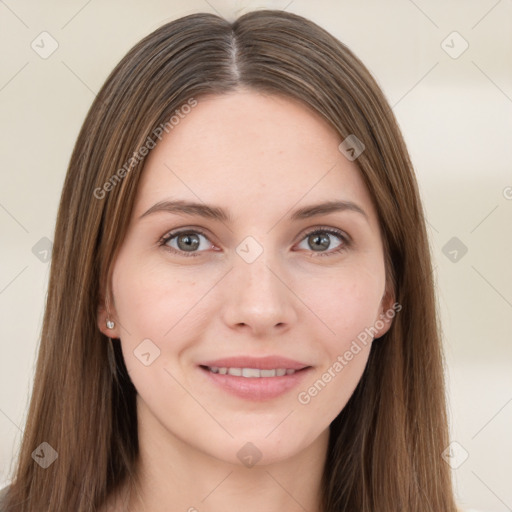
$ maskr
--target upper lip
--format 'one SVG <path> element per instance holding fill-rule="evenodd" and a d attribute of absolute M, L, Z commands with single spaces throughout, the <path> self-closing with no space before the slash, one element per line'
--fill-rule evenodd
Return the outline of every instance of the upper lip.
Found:
<path fill-rule="evenodd" d="M 291 359 L 279 356 L 254 357 L 250 356 L 237 356 L 207 361 L 200 363 L 200 366 L 216 367 L 223 368 L 243 368 L 266 369 L 292 369 L 299 370 L 311 366 L 304 363 Z"/>

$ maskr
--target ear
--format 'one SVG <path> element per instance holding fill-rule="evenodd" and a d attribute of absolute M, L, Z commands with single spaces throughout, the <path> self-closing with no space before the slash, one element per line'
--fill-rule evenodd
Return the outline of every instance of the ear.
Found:
<path fill-rule="evenodd" d="M 375 322 L 374 326 L 376 332 L 373 340 L 375 340 L 387 333 L 391 326 L 394 318 L 398 312 L 402 309 L 402 305 L 395 301 L 395 296 L 393 292 L 386 290 L 382 298 L 379 310 L 379 315 Z"/>
<path fill-rule="evenodd" d="M 97 325 L 100 331 L 106 336 L 110 338 L 120 338 L 120 330 L 116 312 L 114 308 L 111 307 L 107 308 L 106 304 L 104 299 L 100 299 L 97 310 Z M 107 326 L 107 320 L 114 321 L 114 326 L 111 330 Z"/>

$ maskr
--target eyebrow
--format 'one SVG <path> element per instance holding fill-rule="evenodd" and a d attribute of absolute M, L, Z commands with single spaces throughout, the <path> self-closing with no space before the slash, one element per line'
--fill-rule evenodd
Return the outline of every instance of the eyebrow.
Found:
<path fill-rule="evenodd" d="M 157 203 L 151 207 L 138 218 L 141 219 L 156 212 L 165 212 L 177 214 L 195 215 L 223 222 L 233 222 L 233 217 L 226 211 L 222 208 L 206 204 L 180 200 L 170 201 L 165 200 Z M 361 214 L 368 221 L 368 215 L 362 208 L 355 203 L 350 201 L 333 200 L 317 204 L 306 206 L 296 210 L 287 218 L 292 221 L 296 221 L 327 214 L 346 211 L 355 212 Z"/>

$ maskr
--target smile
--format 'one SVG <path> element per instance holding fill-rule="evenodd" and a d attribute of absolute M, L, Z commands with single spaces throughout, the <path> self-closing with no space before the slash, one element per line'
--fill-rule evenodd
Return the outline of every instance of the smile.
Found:
<path fill-rule="evenodd" d="M 269 361 L 265 364 L 260 361 L 260 365 L 253 362 L 254 366 L 267 366 L 263 368 L 255 368 L 251 366 L 215 366 L 211 363 L 198 365 L 205 379 L 204 384 L 232 395 L 244 400 L 263 402 L 277 398 L 290 392 L 299 386 L 303 386 L 304 379 L 311 375 L 313 367 L 296 364 L 297 368 L 275 367 L 293 365 L 292 361 L 285 365 L 283 360 L 279 361 L 279 365 L 272 367 Z M 250 360 L 244 363 L 250 365 Z"/>
<path fill-rule="evenodd" d="M 288 369 L 284 368 L 272 369 L 245 368 L 223 367 L 206 367 L 210 372 L 225 375 L 229 375 L 241 377 L 252 378 L 282 377 L 282 376 L 295 374 L 296 370 L 294 369 Z"/>

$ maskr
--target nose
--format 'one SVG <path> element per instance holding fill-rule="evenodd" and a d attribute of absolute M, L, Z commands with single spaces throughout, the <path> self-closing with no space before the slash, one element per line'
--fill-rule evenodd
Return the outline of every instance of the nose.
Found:
<path fill-rule="evenodd" d="M 233 329 L 250 333 L 251 336 L 265 338 L 286 331 L 296 322 L 298 317 L 296 309 L 298 301 L 289 282 L 289 278 L 275 259 L 270 260 L 265 251 L 254 261 L 249 263 L 239 256 L 234 257 L 234 267 L 230 273 L 230 277 L 226 285 L 226 292 L 224 296 L 223 319 L 226 325 Z"/>

